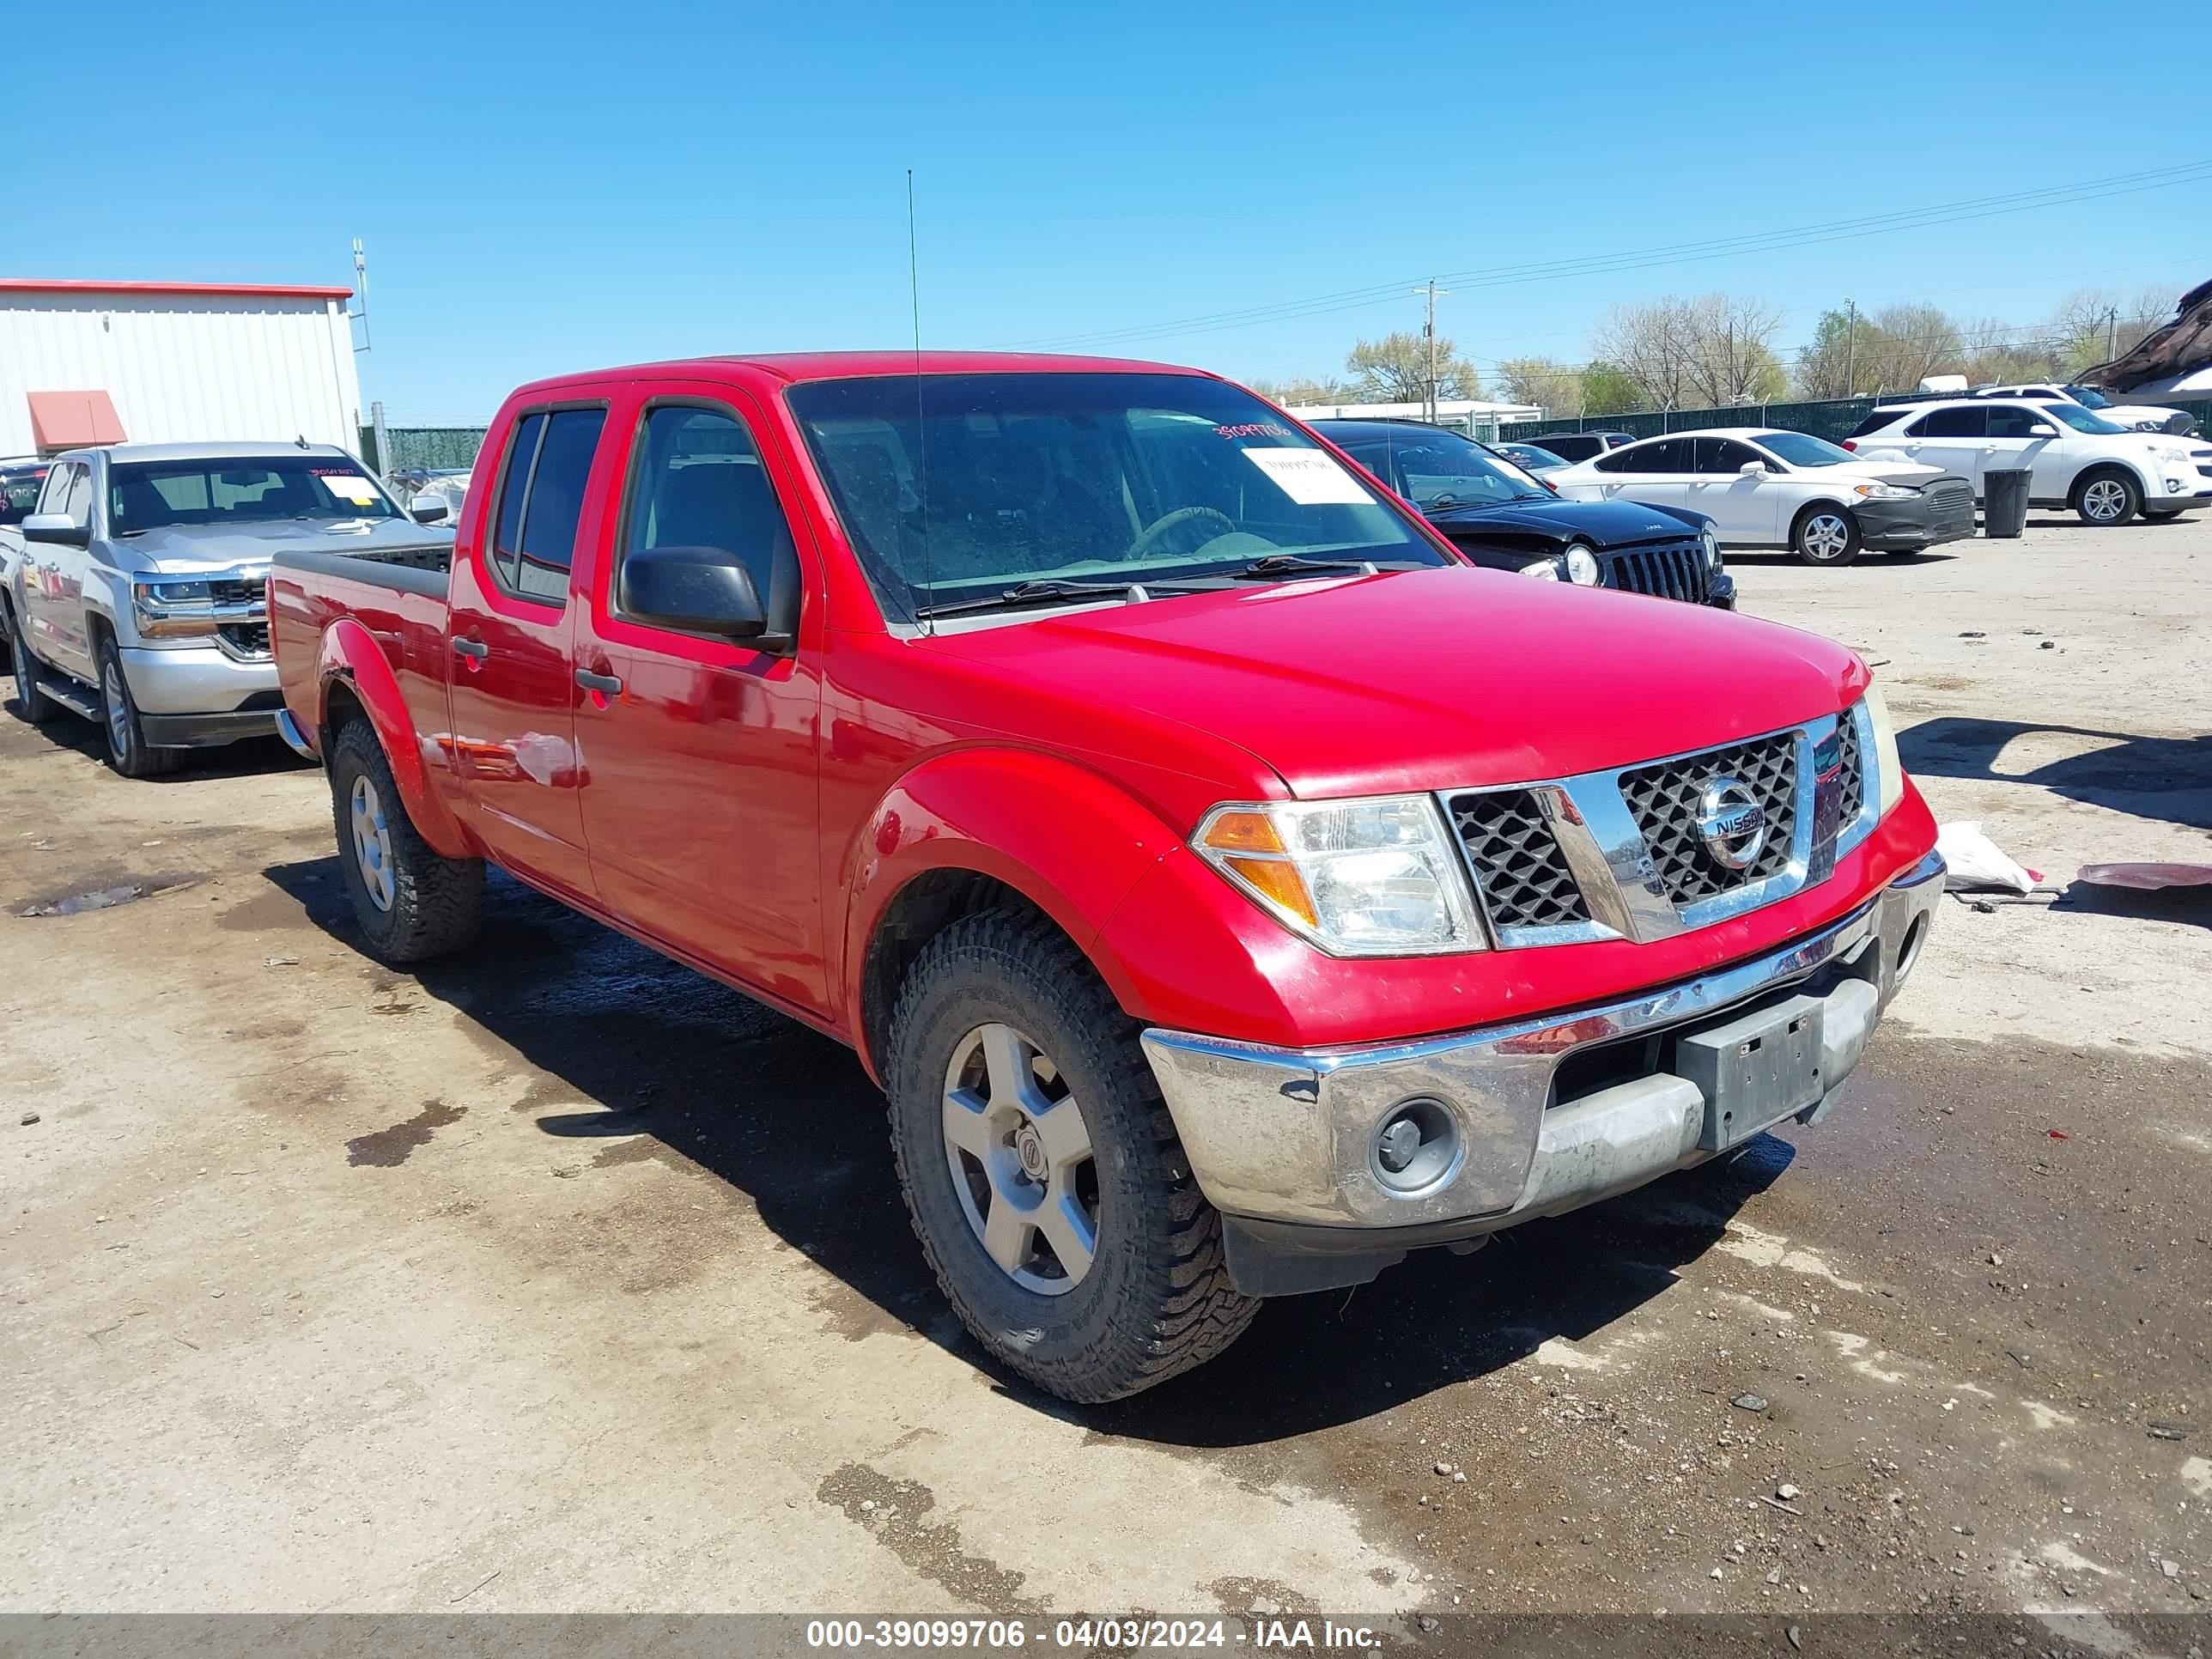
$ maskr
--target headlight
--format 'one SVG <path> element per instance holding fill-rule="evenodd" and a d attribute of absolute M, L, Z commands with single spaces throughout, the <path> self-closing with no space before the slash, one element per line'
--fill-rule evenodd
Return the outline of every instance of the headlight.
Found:
<path fill-rule="evenodd" d="M 1881 687 L 1869 683 L 1864 699 L 1874 736 L 1874 757 L 1878 783 L 1878 818 L 1885 816 L 1902 800 L 1905 778 L 1893 725 Z"/>
<path fill-rule="evenodd" d="M 1855 485 L 1854 493 L 1863 498 L 1874 500 L 1905 500 L 1917 498 L 1921 493 L 1917 488 L 1886 483 Z"/>
<path fill-rule="evenodd" d="M 1539 580 L 1557 581 L 1561 579 L 1558 559 L 1547 557 L 1521 566 L 1520 574 Z"/>
<path fill-rule="evenodd" d="M 1717 570 L 1721 568 L 1722 561 L 1720 546 L 1715 532 L 1709 525 L 1700 532 L 1705 561 L 1710 570 Z"/>
<path fill-rule="evenodd" d="M 133 606 L 138 633 L 148 638 L 212 635 L 217 629 L 211 584 L 204 580 L 138 580 L 132 585 Z"/>
<path fill-rule="evenodd" d="M 1352 957 L 1421 955 L 1486 949 L 1467 881 L 1437 802 L 1426 795 L 1407 795 L 1330 801 L 1226 804 L 1210 811 L 1191 840 L 1194 850 L 1285 925 L 1333 955 Z"/>
<path fill-rule="evenodd" d="M 133 592 L 142 603 L 149 600 L 162 604 L 207 602 L 212 599 L 212 588 L 209 581 L 180 580 L 146 582 L 135 585 Z"/>
<path fill-rule="evenodd" d="M 1569 547 L 1565 556 L 1567 580 L 1577 585 L 1593 586 L 1599 582 L 1601 573 L 1597 560 L 1589 548 L 1580 544 L 1574 544 Z"/>

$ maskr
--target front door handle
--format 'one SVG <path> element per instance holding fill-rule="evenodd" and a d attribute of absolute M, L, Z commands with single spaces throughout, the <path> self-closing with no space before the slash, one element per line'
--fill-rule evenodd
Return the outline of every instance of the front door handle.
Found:
<path fill-rule="evenodd" d="M 453 651 L 457 654 L 472 660 L 483 660 L 489 656 L 489 646 L 480 641 L 458 635 L 452 637 L 450 642 Z"/>
<path fill-rule="evenodd" d="M 581 688 L 599 692 L 610 696 L 620 694 L 623 686 L 623 681 L 617 676 L 599 673 L 579 668 L 574 672 L 575 683 Z"/>

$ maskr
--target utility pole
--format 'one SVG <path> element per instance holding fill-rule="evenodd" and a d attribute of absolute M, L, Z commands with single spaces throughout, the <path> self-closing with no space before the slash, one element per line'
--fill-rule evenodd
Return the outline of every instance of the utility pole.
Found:
<path fill-rule="evenodd" d="M 1846 378 L 1844 395 L 1848 398 L 1856 396 L 1855 383 L 1856 314 L 1855 301 L 1847 298 L 1847 358 Z"/>
<path fill-rule="evenodd" d="M 1425 385 L 1425 416 L 1431 424 L 1437 420 L 1437 341 L 1435 319 L 1436 301 L 1439 294 L 1449 294 L 1449 290 L 1439 289 L 1433 277 L 1424 287 L 1410 290 L 1415 294 L 1426 295 L 1426 319 L 1425 331 L 1428 358 L 1428 373 Z"/>

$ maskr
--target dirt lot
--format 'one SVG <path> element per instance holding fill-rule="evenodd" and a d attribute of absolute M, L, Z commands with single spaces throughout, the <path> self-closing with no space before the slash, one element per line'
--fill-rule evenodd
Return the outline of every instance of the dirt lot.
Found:
<path fill-rule="evenodd" d="M 1360 1611 L 1912 1611 L 2104 1614 L 2071 1627 L 2109 1652 L 2166 1651 L 2132 1616 L 2201 1610 L 2212 1589 L 2211 899 L 1945 907 L 1937 936 L 1844 1110 L 1745 1158 L 1459 1258 L 1434 1252 L 1363 1291 L 1276 1303 L 1225 1361 L 1131 1403 L 1081 1413 L 1012 1388 L 981 1364 L 933 1293 L 893 1188 L 879 1103 L 847 1053 L 504 882 L 482 947 L 418 977 L 385 971 L 356 949 L 335 870 L 323 779 L 270 745 L 168 782 L 124 783 L 94 759 L 92 730 L 0 720 L 1 1371 L 0 1607 L 16 1610 Z M 2087 860 L 2205 858 L 2212 812 L 2212 525 L 2089 532 L 2039 520 L 2024 541 L 1830 572 L 1744 560 L 1747 609 L 1842 637 L 1876 662 L 1928 794 L 2063 885 Z M 136 883 L 161 890 L 115 908 L 27 918 L 36 905 Z"/>

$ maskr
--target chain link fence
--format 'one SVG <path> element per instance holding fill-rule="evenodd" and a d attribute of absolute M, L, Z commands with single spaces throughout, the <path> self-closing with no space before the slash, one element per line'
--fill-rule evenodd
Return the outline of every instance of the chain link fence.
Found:
<path fill-rule="evenodd" d="M 379 455 L 374 427 L 361 428 L 361 453 L 380 473 L 387 476 L 409 467 L 442 470 L 471 468 L 488 429 L 479 427 L 387 428 L 386 433 L 392 453 L 389 456 Z"/>

